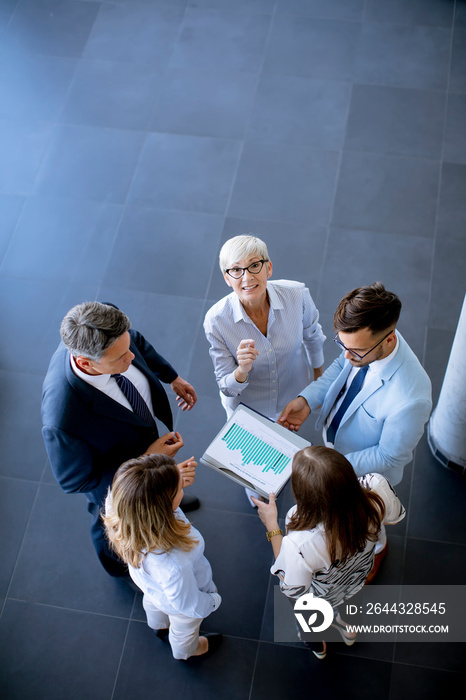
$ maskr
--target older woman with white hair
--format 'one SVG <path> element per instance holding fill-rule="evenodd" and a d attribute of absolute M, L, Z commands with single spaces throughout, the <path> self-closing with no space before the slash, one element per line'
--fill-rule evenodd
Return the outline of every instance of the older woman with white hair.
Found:
<path fill-rule="evenodd" d="M 322 375 L 324 334 L 318 321 L 319 314 L 308 290 L 303 283 L 285 280 L 271 281 L 272 267 L 266 244 L 256 236 L 242 235 L 227 240 L 220 252 L 220 267 L 226 283 L 233 291 L 210 308 L 205 317 L 204 326 L 222 402 L 228 418 L 239 403 L 243 403 L 273 420 L 277 419 L 287 402 L 296 397 L 311 378 L 311 367 L 314 379 Z"/>

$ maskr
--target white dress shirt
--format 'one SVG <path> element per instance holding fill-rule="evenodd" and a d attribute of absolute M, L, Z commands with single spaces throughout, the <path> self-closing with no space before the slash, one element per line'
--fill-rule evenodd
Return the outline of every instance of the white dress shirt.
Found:
<path fill-rule="evenodd" d="M 325 338 L 318 320 L 319 315 L 308 290 L 303 283 L 285 280 L 267 282 L 267 289 L 270 305 L 266 337 L 262 334 L 247 314 L 237 295 L 233 292 L 219 301 L 207 312 L 204 322 L 204 329 L 210 345 L 210 351 L 222 403 L 229 417 L 239 403 L 243 403 L 273 420 L 277 418 L 287 403 L 298 395 L 303 386 L 310 383 L 310 367 L 318 368 L 323 364 L 323 345 Z M 237 382 L 234 373 L 238 366 L 236 352 L 240 341 L 249 338 L 254 339 L 256 348 L 260 354 L 255 360 L 246 382 Z"/>
<path fill-rule="evenodd" d="M 118 385 L 115 378 L 108 374 L 90 375 L 85 373 L 80 370 L 75 361 L 74 357 L 70 355 L 71 366 L 74 373 L 85 382 L 97 389 L 129 410 L 134 411 L 128 400 Z M 132 382 L 146 403 L 153 417 L 154 417 L 150 387 L 147 379 L 143 373 L 132 364 L 131 364 L 127 371 L 121 374 Z"/>
<path fill-rule="evenodd" d="M 353 366 L 348 376 L 345 386 L 345 390 L 343 393 L 335 403 L 327 417 L 323 429 L 323 437 L 324 445 L 328 447 L 333 447 L 333 444 L 327 440 L 327 429 L 343 401 L 354 379 L 360 368 Z M 395 349 L 386 357 L 375 361 L 369 364 L 367 372 L 360 390 L 364 387 L 370 386 L 370 385 L 385 366 L 392 360 L 393 360 L 398 351 L 399 345 L 399 340 L 397 336 Z"/>

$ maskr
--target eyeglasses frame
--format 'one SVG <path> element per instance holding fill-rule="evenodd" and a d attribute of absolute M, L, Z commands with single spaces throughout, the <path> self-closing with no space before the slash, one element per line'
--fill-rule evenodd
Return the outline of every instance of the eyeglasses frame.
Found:
<path fill-rule="evenodd" d="M 225 272 L 227 274 L 233 279 L 241 279 L 244 275 L 244 273 L 247 269 L 250 274 L 258 275 L 262 271 L 264 263 L 268 262 L 270 261 L 266 260 L 262 259 L 263 260 L 259 260 L 255 261 L 248 266 L 243 268 L 242 268 L 238 266 L 236 267 L 242 271 L 240 276 L 238 277 L 233 276 L 230 271 L 232 268 L 226 269 Z M 257 263 L 261 263 L 261 268 L 257 272 L 253 272 L 249 270 L 249 268 Z"/>
<path fill-rule="evenodd" d="M 364 355 L 360 355 L 360 354 L 354 351 L 349 349 L 342 343 L 338 337 L 338 331 L 335 335 L 333 339 L 335 343 L 341 347 L 345 351 L 350 353 L 354 356 L 360 360 L 364 359 L 368 355 L 386 339 L 390 334 L 395 331 L 391 330 L 381 340 L 368 351 Z"/>

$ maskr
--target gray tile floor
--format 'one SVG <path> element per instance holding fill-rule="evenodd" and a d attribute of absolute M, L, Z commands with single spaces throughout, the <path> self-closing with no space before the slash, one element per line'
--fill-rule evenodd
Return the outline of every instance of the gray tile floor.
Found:
<path fill-rule="evenodd" d="M 219 247 L 230 236 L 253 231 L 268 242 L 276 277 L 306 281 L 319 308 L 325 332 L 331 338 L 333 308 L 347 290 L 380 279 L 403 299 L 401 330 L 429 372 L 437 399 L 465 291 L 466 171 L 466 2 L 460 0 L 4 0 L 0 0 L 0 285 L 2 295 L 0 352 L 2 461 L 0 466 L 2 543 L 0 640 L 2 697 L 21 700 L 112 699 L 169 694 L 174 698 L 255 700 L 314 696 L 397 700 L 453 696 L 464 667 L 464 644 L 334 644 L 326 663 L 319 663 L 306 649 L 273 643 L 271 557 L 261 524 L 247 504 L 242 489 L 200 466 L 195 490 L 203 504 L 192 520 L 202 529 L 224 605 L 205 624 L 227 635 L 218 655 L 194 668 L 176 662 L 145 625 L 140 596 L 106 576 L 93 555 L 84 496 L 66 496 L 54 482 L 41 440 L 39 411 L 41 382 L 58 339 L 59 320 L 72 305 L 86 299 L 112 300 L 127 312 L 133 322 L 197 389 L 200 401 L 191 413 L 178 416 L 176 426 L 185 439 L 185 454 L 199 456 L 224 421 L 201 323 L 207 307 L 228 291 L 216 266 Z M 433 460 L 424 437 L 398 491 L 408 510 L 408 519 L 390 534 L 390 551 L 377 580 L 381 582 L 466 584 L 465 482 Z M 330 339 L 326 348 L 326 365 L 336 356 Z M 319 440 L 310 422 L 303 434 Z M 285 512 L 289 494 L 282 497 L 281 512 Z"/>

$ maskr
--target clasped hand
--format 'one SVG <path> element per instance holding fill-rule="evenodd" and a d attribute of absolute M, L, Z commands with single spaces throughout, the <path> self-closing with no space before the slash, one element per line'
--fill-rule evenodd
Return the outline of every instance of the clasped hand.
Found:
<path fill-rule="evenodd" d="M 184 444 L 183 440 L 180 434 L 172 431 L 160 437 L 151 444 L 144 454 L 164 454 L 173 458 L 179 450 Z M 197 463 L 192 455 L 192 457 L 178 464 L 177 465 L 183 479 L 183 488 L 189 486 L 194 482 Z"/>
<path fill-rule="evenodd" d="M 148 446 L 145 454 L 164 454 L 170 457 L 174 457 L 182 446 L 185 444 L 180 434 L 173 430 L 172 432 L 164 434 Z"/>

